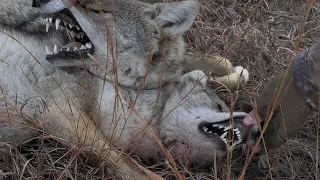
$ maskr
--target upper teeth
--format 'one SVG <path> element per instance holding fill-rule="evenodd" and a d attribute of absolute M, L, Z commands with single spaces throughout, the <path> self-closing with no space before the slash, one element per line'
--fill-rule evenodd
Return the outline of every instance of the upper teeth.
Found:
<path fill-rule="evenodd" d="M 93 48 L 92 47 L 92 45 L 89 41 L 89 43 L 86 43 L 85 47 L 89 49 Z"/>
<path fill-rule="evenodd" d="M 68 31 L 68 33 L 72 39 L 74 38 L 83 39 L 85 36 L 85 34 L 78 25 L 69 24 L 65 21 L 61 19 L 57 18 L 55 19 L 51 17 L 49 18 L 45 18 L 44 20 L 46 27 L 46 32 L 49 32 L 49 30 L 52 23 L 56 30 L 62 29 L 60 30 L 63 30 L 65 26 L 66 27 Z M 91 42 L 89 42 L 85 44 L 79 44 L 82 46 L 75 47 L 77 46 L 71 47 L 66 48 L 68 49 L 63 48 L 63 47 L 59 49 L 59 48 L 56 44 L 53 49 L 54 50 L 50 50 L 47 45 L 45 48 L 47 56 L 48 55 L 52 55 L 57 54 L 61 51 L 66 51 L 68 52 L 73 51 L 77 51 L 78 49 L 83 50 L 85 50 L 93 48 Z"/>

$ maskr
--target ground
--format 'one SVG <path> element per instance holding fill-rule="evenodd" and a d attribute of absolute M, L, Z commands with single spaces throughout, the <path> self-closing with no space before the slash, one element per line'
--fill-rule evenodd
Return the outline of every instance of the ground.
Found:
<path fill-rule="evenodd" d="M 234 93 L 237 98 L 236 108 L 245 103 L 252 103 L 252 88 L 257 96 L 269 80 L 274 76 L 284 71 L 302 27 L 304 27 L 304 31 L 302 35 L 299 51 L 308 47 L 319 40 L 320 30 L 320 14 L 319 3 L 314 4 L 305 25 L 301 26 L 310 2 L 299 0 L 273 0 L 267 1 L 259 0 L 201 0 L 201 10 L 194 26 L 186 36 L 188 44 L 188 51 L 192 53 L 199 52 L 215 55 L 219 54 L 229 59 L 236 65 L 241 65 L 249 69 L 251 77 L 249 85 L 243 89 Z M 21 147 L 15 147 L 0 143 L 0 179 L 31 179 L 39 177 L 46 179 L 56 179 L 60 176 L 64 179 L 106 179 L 108 172 L 103 163 L 99 162 L 97 158 L 83 154 L 78 155 L 77 151 L 63 146 L 54 140 L 50 139 L 33 140 Z M 269 158 L 272 170 L 272 179 L 315 179 L 316 165 L 317 137 L 317 117 L 314 113 L 295 138 L 291 139 Z M 257 156 L 249 165 L 245 179 L 271 179 L 268 168 L 263 167 Z M 236 180 L 242 170 L 245 158 L 240 152 L 235 152 L 232 157 L 231 170 L 231 178 Z M 188 179 L 214 179 L 213 173 L 211 169 L 200 170 L 187 172 L 182 169 L 181 173 Z M 158 166 L 150 167 L 156 172 L 171 180 L 170 169 L 164 162 Z M 224 164 L 222 174 L 224 179 L 226 172 L 226 164 Z"/>

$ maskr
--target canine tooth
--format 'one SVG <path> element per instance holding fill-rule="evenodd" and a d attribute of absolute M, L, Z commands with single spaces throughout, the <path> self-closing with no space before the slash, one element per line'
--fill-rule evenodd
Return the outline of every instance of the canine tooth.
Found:
<path fill-rule="evenodd" d="M 74 26 L 78 29 L 76 30 L 80 30 L 80 27 L 78 26 Z"/>
<path fill-rule="evenodd" d="M 220 136 L 222 139 L 226 137 L 227 133 L 228 132 L 225 132 Z"/>
<path fill-rule="evenodd" d="M 46 54 L 51 55 L 53 54 L 46 45 L 45 50 L 46 48 Z"/>
<path fill-rule="evenodd" d="M 56 45 L 55 44 L 53 52 L 54 54 L 58 54 L 59 50 L 58 52 L 58 46 Z"/>
<path fill-rule="evenodd" d="M 230 130 L 231 129 L 231 125 L 226 127 L 225 126 L 224 131 Z"/>
<path fill-rule="evenodd" d="M 209 133 L 212 133 L 212 131 L 209 131 Z"/>
<path fill-rule="evenodd" d="M 79 49 L 75 46 L 73 50 L 74 51 L 78 50 Z"/>
<path fill-rule="evenodd" d="M 93 48 L 92 47 L 92 44 L 90 43 L 86 43 L 85 47 L 89 49 Z"/>
<path fill-rule="evenodd" d="M 206 133 L 208 129 L 209 128 L 204 127 L 202 128 Z"/>
<path fill-rule="evenodd" d="M 66 50 L 67 52 L 71 51 L 70 48 L 67 48 Z"/>
<path fill-rule="evenodd" d="M 72 29 L 73 25 L 69 24 L 68 24 L 70 29 Z"/>
<path fill-rule="evenodd" d="M 46 24 L 46 32 L 50 31 L 49 30 L 50 24 L 48 21 Z"/>
<path fill-rule="evenodd" d="M 49 17 L 49 21 L 51 24 L 53 19 L 51 17 L 50 19 Z"/>
<path fill-rule="evenodd" d="M 80 49 L 81 50 L 87 49 L 86 48 L 83 44 Z"/>
<path fill-rule="evenodd" d="M 46 53 L 49 53 L 50 52 L 47 46 L 45 46 Z"/>
<path fill-rule="evenodd" d="M 56 30 L 59 30 L 59 26 L 61 22 L 61 19 L 57 18 L 59 19 L 55 19 L 57 20 L 55 22 Z"/>

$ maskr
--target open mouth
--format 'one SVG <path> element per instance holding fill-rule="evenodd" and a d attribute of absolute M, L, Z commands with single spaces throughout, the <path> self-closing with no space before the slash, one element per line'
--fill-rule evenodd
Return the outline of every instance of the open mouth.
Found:
<path fill-rule="evenodd" d="M 224 121 L 215 123 L 204 122 L 199 124 L 199 129 L 202 134 L 211 136 L 212 135 L 218 135 L 224 142 L 227 146 L 229 144 L 231 148 L 232 148 L 237 145 L 242 143 L 243 141 L 242 134 L 240 130 L 237 126 L 236 118 L 235 120 L 235 124 L 234 126 L 230 125 L 229 120 Z"/>
<path fill-rule="evenodd" d="M 70 42 L 65 45 L 61 47 L 55 44 L 53 49 L 51 49 L 46 45 L 46 60 L 53 60 L 57 58 L 68 59 L 75 59 L 86 58 L 88 57 L 88 53 L 93 54 L 94 52 L 94 47 L 92 43 L 86 34 L 82 29 L 75 19 L 72 14 L 69 10 L 65 9 L 57 14 L 43 18 L 46 25 L 46 33 L 53 29 L 57 31 L 65 31 L 68 35 Z"/>

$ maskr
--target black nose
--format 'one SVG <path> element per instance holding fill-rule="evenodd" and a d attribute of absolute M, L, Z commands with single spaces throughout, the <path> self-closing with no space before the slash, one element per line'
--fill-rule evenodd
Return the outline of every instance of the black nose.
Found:
<path fill-rule="evenodd" d="M 40 7 L 40 3 L 39 0 L 33 0 L 32 4 L 32 8 L 33 7 L 39 8 Z"/>
<path fill-rule="evenodd" d="M 49 0 L 33 0 L 32 4 L 32 8 L 33 7 L 39 8 L 41 3 L 45 3 L 51 1 Z"/>

